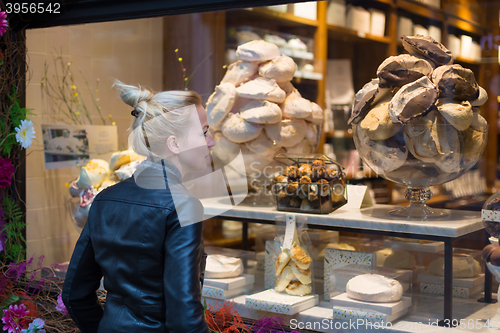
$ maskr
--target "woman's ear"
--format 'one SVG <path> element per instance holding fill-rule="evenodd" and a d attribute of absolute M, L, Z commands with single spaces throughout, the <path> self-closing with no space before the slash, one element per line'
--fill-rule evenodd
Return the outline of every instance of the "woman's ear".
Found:
<path fill-rule="evenodd" d="M 167 138 L 167 146 L 170 151 L 174 154 L 179 154 L 180 150 L 176 137 L 172 135 Z"/>

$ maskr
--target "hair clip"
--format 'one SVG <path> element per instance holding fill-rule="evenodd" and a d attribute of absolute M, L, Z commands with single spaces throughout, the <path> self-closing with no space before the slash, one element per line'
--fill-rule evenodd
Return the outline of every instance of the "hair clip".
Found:
<path fill-rule="evenodd" d="M 131 111 L 131 115 L 137 118 L 138 118 L 139 114 L 139 112 L 138 111 L 134 109 L 134 110 Z"/>

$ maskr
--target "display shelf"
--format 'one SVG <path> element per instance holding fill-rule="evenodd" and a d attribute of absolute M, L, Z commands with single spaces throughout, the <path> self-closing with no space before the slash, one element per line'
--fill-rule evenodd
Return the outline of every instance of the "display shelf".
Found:
<path fill-rule="evenodd" d="M 330 132 L 325 132 L 326 137 L 333 138 L 352 138 L 353 136 L 352 130 L 344 131 L 339 130 L 335 130 Z"/>
<path fill-rule="evenodd" d="M 474 66 L 478 66 L 482 63 L 479 61 L 478 61 L 468 58 L 464 58 L 459 56 L 454 59 L 454 62 L 464 63 L 465 64 Z"/>
<path fill-rule="evenodd" d="M 270 10 L 266 8 L 260 8 L 256 7 L 258 8 L 241 9 L 229 11 L 227 17 L 228 22 L 234 21 L 239 24 L 243 21 L 251 21 L 252 24 L 254 24 L 260 20 L 273 20 L 281 25 L 290 27 L 291 26 L 302 26 L 317 27 L 319 23 L 315 20 L 311 20 L 306 18 L 299 17 L 287 12 L 281 12 Z"/>
<path fill-rule="evenodd" d="M 421 16 L 430 19 L 441 22 L 445 21 L 444 20 L 444 15 L 440 9 L 426 5 L 425 4 L 408 0 L 397 0 L 396 4 L 398 8 L 415 15 Z"/>
<path fill-rule="evenodd" d="M 336 40 L 355 43 L 358 42 L 376 42 L 386 44 L 391 44 L 391 39 L 386 36 L 382 37 L 369 34 L 363 34 L 351 29 L 336 26 L 332 25 L 328 25 L 328 34 L 329 38 Z"/>
<path fill-rule="evenodd" d="M 312 80 L 318 81 L 323 79 L 323 75 L 321 73 L 311 72 L 306 72 L 297 70 L 294 75 L 295 78 L 307 79 Z"/>
<path fill-rule="evenodd" d="M 479 36 L 483 36 L 487 30 L 487 28 L 475 22 L 464 20 L 457 17 L 453 15 L 444 13 L 445 16 L 447 24 L 454 27 L 464 31 L 465 32 L 471 33 Z"/>

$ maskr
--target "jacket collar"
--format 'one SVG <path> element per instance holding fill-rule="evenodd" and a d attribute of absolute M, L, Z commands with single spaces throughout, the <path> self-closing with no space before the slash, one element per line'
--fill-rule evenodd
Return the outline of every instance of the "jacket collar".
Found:
<path fill-rule="evenodd" d="M 145 186 L 140 185 L 146 178 L 150 180 L 146 184 L 151 184 L 153 189 L 157 186 L 161 187 L 163 182 L 167 182 L 171 184 L 182 184 L 182 176 L 180 172 L 177 167 L 168 161 L 163 159 L 158 161 L 152 159 L 148 157 L 147 159 L 137 166 L 136 170 L 133 175 L 136 182 L 139 186 L 143 187 Z M 158 184 L 154 184 L 154 182 L 158 182 Z"/>

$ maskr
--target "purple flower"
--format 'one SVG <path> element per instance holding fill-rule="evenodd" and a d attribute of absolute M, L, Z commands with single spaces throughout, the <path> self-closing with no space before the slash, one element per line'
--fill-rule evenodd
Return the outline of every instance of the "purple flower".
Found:
<path fill-rule="evenodd" d="M 269 317 L 265 317 L 260 319 L 256 321 L 252 327 L 255 331 L 257 333 L 261 333 L 268 332 L 276 328 L 276 326 L 277 326 L 283 330 L 284 319 L 280 317 L 276 316 L 273 316 Z"/>
<path fill-rule="evenodd" d="M 0 189 L 3 189 L 11 185 L 11 179 L 15 169 L 14 168 L 10 159 L 6 158 L 0 158 Z M 0 30 L 1 28 L 1 23 L 0 25 Z"/>
<path fill-rule="evenodd" d="M 6 12 L 0 12 L 0 36 L 4 34 L 6 31 L 8 27 L 7 16 Z"/>
<path fill-rule="evenodd" d="M 65 304 L 63 303 L 61 294 L 59 294 L 57 299 L 57 303 L 56 310 L 61 311 L 64 315 L 69 316 L 69 313 L 65 306 Z"/>
<path fill-rule="evenodd" d="M 24 318 L 29 312 L 24 304 L 18 305 L 10 305 L 8 309 L 3 309 L 4 317 L 2 317 L 2 321 L 5 325 L 3 326 L 3 330 L 5 330 L 9 333 L 21 333 L 22 329 L 26 322 Z"/>
<path fill-rule="evenodd" d="M 46 333 L 46 330 L 42 328 L 45 324 L 45 323 L 42 319 L 38 318 L 36 318 L 33 322 L 29 324 L 28 329 L 24 329 L 23 328 L 22 333 Z"/>
<path fill-rule="evenodd" d="M 5 253 L 6 251 L 5 244 L 6 240 L 6 236 L 3 230 L 5 226 L 5 222 L 2 218 L 0 213 L 0 251 L 4 250 Z M 0 211 L 2 210 L 0 206 Z"/>
<path fill-rule="evenodd" d="M 19 279 L 26 270 L 27 267 L 32 264 L 33 258 L 32 256 L 28 262 L 13 263 L 9 263 L 9 267 L 5 274 L 8 278 L 14 279 L 15 277 L 15 281 L 18 281 Z"/>

